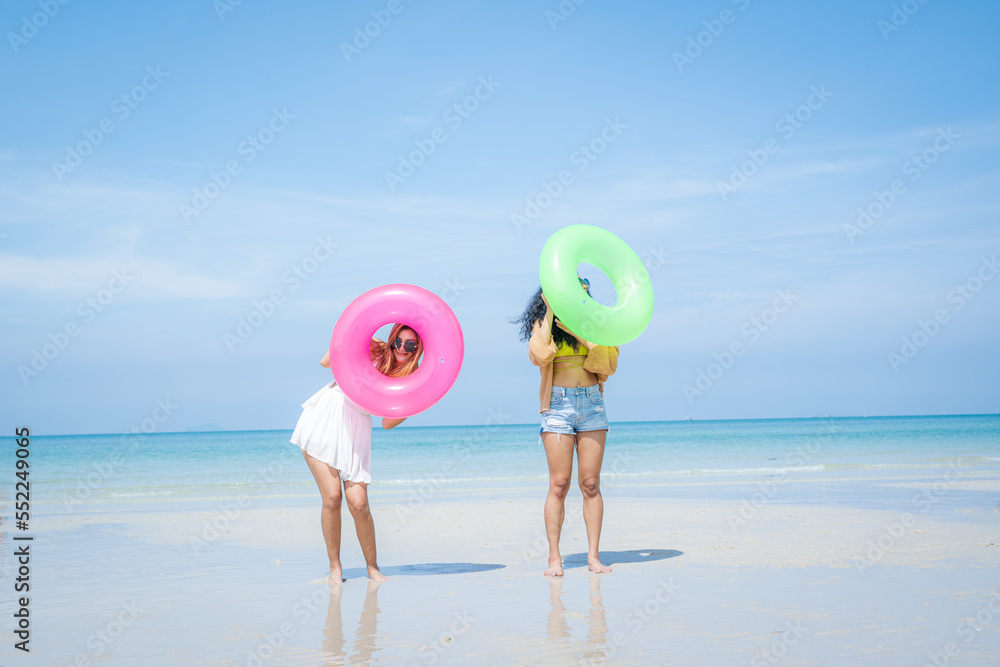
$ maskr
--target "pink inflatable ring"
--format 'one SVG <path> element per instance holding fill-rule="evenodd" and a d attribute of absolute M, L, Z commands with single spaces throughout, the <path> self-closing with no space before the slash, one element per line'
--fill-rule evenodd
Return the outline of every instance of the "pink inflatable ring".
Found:
<path fill-rule="evenodd" d="M 397 418 L 408 417 L 425 411 L 436 403 L 449 391 L 459 374 L 464 354 L 464 341 L 460 324 L 449 306 L 437 295 L 425 289 L 409 284 L 391 284 L 372 289 L 358 297 L 343 311 L 335 325 L 330 344 L 330 366 L 335 379 L 346 396 L 365 411 L 384 417 Z M 391 323 L 403 323 L 412 328 L 421 338 L 424 350 L 419 368 L 411 375 L 395 378 L 384 375 L 373 366 L 369 354 L 370 341 L 378 328 Z"/>

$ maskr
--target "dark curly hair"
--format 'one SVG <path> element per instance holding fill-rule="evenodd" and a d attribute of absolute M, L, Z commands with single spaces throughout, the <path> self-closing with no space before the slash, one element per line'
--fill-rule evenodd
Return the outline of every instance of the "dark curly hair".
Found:
<path fill-rule="evenodd" d="M 531 336 L 534 323 L 544 320 L 546 309 L 546 305 L 542 298 L 542 290 L 540 286 L 527 303 L 524 311 L 519 317 L 510 319 L 509 323 L 519 325 L 520 331 L 520 341 L 527 342 Z M 555 326 L 555 317 L 551 329 L 552 336 L 558 348 L 565 344 L 571 346 L 576 352 L 579 345 L 577 339 L 556 325 Z"/>

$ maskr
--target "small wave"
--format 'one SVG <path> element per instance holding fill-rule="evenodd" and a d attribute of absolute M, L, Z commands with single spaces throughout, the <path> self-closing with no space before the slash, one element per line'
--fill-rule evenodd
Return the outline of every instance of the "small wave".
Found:
<path fill-rule="evenodd" d="M 897 462 L 885 463 L 835 463 L 827 464 L 827 468 L 831 471 L 856 470 L 915 469 L 939 469 L 943 466 L 947 466 L 947 460 L 943 460 L 939 462 L 931 461 Z"/>
<path fill-rule="evenodd" d="M 766 467 L 744 468 L 733 469 L 729 468 L 714 468 L 702 469 L 696 468 L 692 471 L 697 474 L 772 474 L 794 472 L 804 472 L 826 470 L 825 464 L 814 464 L 816 465 L 802 466 Z"/>
<path fill-rule="evenodd" d="M 825 470 L 827 466 L 819 465 L 784 467 L 731 468 L 714 468 L 702 469 L 698 468 L 633 472 L 629 471 L 619 472 L 611 470 L 602 470 L 602 478 L 636 478 L 709 474 L 730 475 L 773 474 L 818 471 Z M 459 483 L 495 482 L 542 481 L 548 480 L 548 475 L 544 473 L 525 475 L 450 477 L 397 478 L 388 480 L 377 480 L 377 483 L 389 486 L 399 486 L 429 484 L 436 485 Z"/>
<path fill-rule="evenodd" d="M 531 481 L 548 480 L 547 474 L 534 474 L 532 475 L 527 475 L 464 477 L 449 478 L 441 477 L 427 477 L 415 479 L 404 478 L 400 479 L 382 480 L 375 480 L 372 482 L 382 485 L 411 485 L 430 484 L 434 485 L 443 484 L 448 484 L 460 482 L 488 482 Z"/>
<path fill-rule="evenodd" d="M 696 468 L 669 470 L 634 472 L 628 472 L 602 471 L 601 478 L 635 478 L 681 476 L 704 475 L 769 475 L 820 471 L 828 469 L 824 464 L 805 466 L 777 467 L 735 468 Z"/>
<path fill-rule="evenodd" d="M 146 490 L 135 490 L 124 492 L 112 491 L 108 494 L 111 498 L 118 499 L 156 497 L 174 495 L 176 491 L 170 490 L 163 490 L 150 489 Z"/>

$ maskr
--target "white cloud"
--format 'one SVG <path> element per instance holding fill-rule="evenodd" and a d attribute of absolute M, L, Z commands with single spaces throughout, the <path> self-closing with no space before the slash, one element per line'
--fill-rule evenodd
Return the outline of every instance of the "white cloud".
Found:
<path fill-rule="evenodd" d="M 432 116 L 428 116 L 404 115 L 405 116 L 398 117 L 395 122 L 406 127 L 421 127 L 427 125 L 433 118 Z"/>
<path fill-rule="evenodd" d="M 674 175 L 662 172 L 652 172 L 630 179 L 615 183 L 610 189 L 609 196 L 614 199 L 634 201 L 639 200 L 667 200 L 716 194 L 716 188 L 715 181 L 684 178 L 678 178 Z"/>
<path fill-rule="evenodd" d="M 39 297 L 83 297 L 110 281 L 116 271 L 123 271 L 128 281 L 134 280 L 138 290 L 129 290 L 131 299 L 141 295 L 150 299 L 209 299 L 242 296 L 241 290 L 231 282 L 191 272 L 163 260 L 140 258 L 85 258 L 40 258 L 24 256 L 8 255 L 0 257 L 0 291 L 23 291 Z"/>

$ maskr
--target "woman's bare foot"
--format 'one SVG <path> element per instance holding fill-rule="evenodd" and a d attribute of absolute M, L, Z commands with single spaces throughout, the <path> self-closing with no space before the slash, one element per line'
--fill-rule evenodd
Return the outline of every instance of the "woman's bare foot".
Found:
<path fill-rule="evenodd" d="M 328 577 L 327 582 L 332 584 L 339 583 L 343 583 L 344 581 L 342 574 L 342 566 L 339 564 L 335 565 L 331 565 L 330 569 L 330 573 Z"/>
<path fill-rule="evenodd" d="M 601 563 L 598 557 L 592 557 L 588 556 L 588 568 L 592 573 L 599 574 L 609 573 L 612 572 L 612 568 Z"/>
<path fill-rule="evenodd" d="M 549 568 L 544 572 L 545 576 L 560 577 L 564 575 L 561 556 L 554 556 L 549 558 Z"/>
<path fill-rule="evenodd" d="M 377 582 L 381 582 L 386 581 L 389 579 L 381 573 L 377 565 L 368 565 L 367 568 L 368 575 L 371 580 Z"/>

